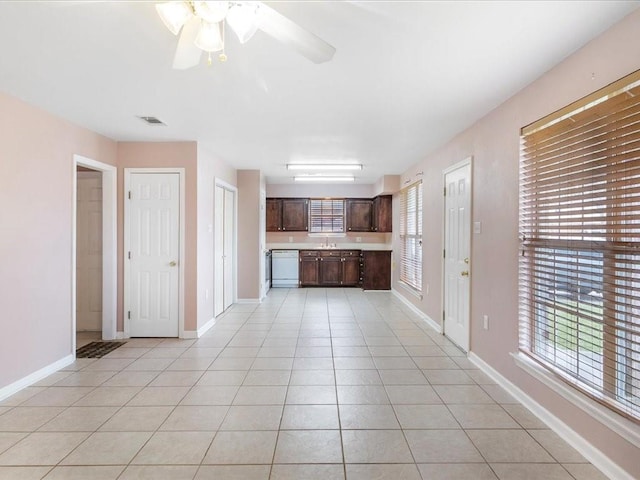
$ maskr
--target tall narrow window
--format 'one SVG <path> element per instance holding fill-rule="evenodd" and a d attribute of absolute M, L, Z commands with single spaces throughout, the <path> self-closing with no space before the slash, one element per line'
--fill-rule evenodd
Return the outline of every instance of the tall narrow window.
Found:
<path fill-rule="evenodd" d="M 310 208 L 309 223 L 310 225 L 309 232 L 314 233 L 339 233 L 344 232 L 344 199 L 310 199 Z"/>
<path fill-rule="evenodd" d="M 522 132 L 520 174 L 520 217 L 521 249 L 519 278 L 520 310 L 520 349 L 568 383 L 606 406 L 631 419 L 640 420 L 640 71 L 553 115 L 524 128 Z"/>
<path fill-rule="evenodd" d="M 401 190 L 400 195 L 400 275 L 399 280 L 419 293 L 422 291 L 422 182 L 419 181 Z"/>

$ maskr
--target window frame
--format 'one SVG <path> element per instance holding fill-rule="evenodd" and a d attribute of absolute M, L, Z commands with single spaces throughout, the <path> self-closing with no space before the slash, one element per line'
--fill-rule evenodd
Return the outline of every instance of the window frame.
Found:
<path fill-rule="evenodd" d="M 324 236 L 328 235 L 343 234 L 346 232 L 345 223 L 346 225 L 346 203 L 344 198 L 309 198 L 308 226 L 309 225 L 308 233 L 312 235 L 320 235 Z M 341 203 L 341 213 L 314 214 L 314 204 L 320 203 L 321 212 L 326 204 L 331 204 L 331 207 L 328 207 L 331 212 L 334 207 L 332 206 L 338 202 Z M 314 219 L 320 219 L 320 230 L 314 230 Z M 331 230 L 324 230 L 324 224 L 327 219 L 331 225 Z M 336 223 L 341 226 L 336 227 Z"/>
<path fill-rule="evenodd" d="M 423 257 L 422 253 L 423 239 L 423 201 L 424 197 L 422 180 L 419 180 L 401 189 L 399 196 L 400 204 L 399 220 L 400 257 L 399 282 L 412 292 L 421 297 L 423 289 Z"/>
<path fill-rule="evenodd" d="M 640 299 L 634 275 L 640 273 L 640 221 L 640 194 L 632 187 L 627 192 L 621 187 L 629 176 L 629 187 L 640 179 L 639 154 L 633 145 L 640 134 L 640 121 L 634 122 L 635 115 L 624 113 L 621 105 L 627 90 L 640 88 L 640 70 L 522 129 L 520 164 L 520 201 L 519 320 L 520 352 L 569 386 L 594 400 L 609 410 L 635 423 L 640 422 L 640 390 L 638 370 L 640 337 L 640 318 L 637 313 Z M 549 129 L 549 137 L 567 135 L 575 125 L 565 128 L 564 124 L 597 114 L 602 109 L 608 115 L 627 118 L 624 130 L 611 121 L 611 128 L 603 119 L 577 142 L 556 151 L 551 173 L 548 159 L 535 161 L 532 145 L 546 141 L 544 129 Z M 602 356 L 589 363 L 589 357 L 580 351 L 588 351 L 589 343 L 582 347 L 580 330 L 589 320 L 593 332 L 598 322 L 590 322 L 590 317 L 600 317 L 602 326 Z M 575 338 L 575 373 L 567 366 L 566 345 L 560 355 L 551 356 L 540 351 L 547 346 L 560 350 L 556 336 L 563 321 L 576 331 L 569 338 Z M 580 281 L 601 278 L 602 312 L 585 308 L 580 291 Z M 565 300 L 563 307 L 555 291 L 545 294 L 542 287 L 552 285 L 562 277 L 573 282 L 578 291 L 574 307 Z M 574 198 L 558 180 L 563 170 L 569 173 L 578 193 Z M 599 382 L 588 381 L 581 369 L 600 365 L 600 371 L 590 374 Z M 541 342 L 541 329 L 552 325 L 553 339 Z M 599 170 L 603 180 L 588 179 L 587 169 Z M 597 155 L 578 153 L 582 146 L 599 149 Z M 568 258 L 572 253 L 577 266 L 571 267 Z M 549 206 L 557 197 L 557 210 L 550 210 Z"/>

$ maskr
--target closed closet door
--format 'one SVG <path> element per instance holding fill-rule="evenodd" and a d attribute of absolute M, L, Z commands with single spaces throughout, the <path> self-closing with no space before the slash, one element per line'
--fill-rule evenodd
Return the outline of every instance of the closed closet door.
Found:
<path fill-rule="evenodd" d="M 235 257 L 234 246 L 235 218 L 235 191 L 216 184 L 215 191 L 215 206 L 214 269 L 214 315 L 218 316 L 233 304 L 235 289 L 234 262 Z"/>

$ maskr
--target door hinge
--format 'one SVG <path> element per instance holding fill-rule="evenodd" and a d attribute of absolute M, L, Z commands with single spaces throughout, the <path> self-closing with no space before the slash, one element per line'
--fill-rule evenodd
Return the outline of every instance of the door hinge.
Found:
<path fill-rule="evenodd" d="M 132 197 L 131 191 L 128 191 L 128 199 L 130 200 Z"/>
<path fill-rule="evenodd" d="M 130 261 L 131 257 L 131 253 L 129 250 L 128 254 L 128 258 Z"/>
<path fill-rule="evenodd" d="M 443 249 L 443 258 L 446 258 L 446 249 Z"/>
<path fill-rule="evenodd" d="M 446 318 L 445 312 L 443 309 L 442 321 L 444 322 Z"/>
<path fill-rule="evenodd" d="M 443 193 L 446 198 L 447 191 L 447 188 L 445 184 Z"/>
<path fill-rule="evenodd" d="M 131 319 L 131 313 L 132 312 L 128 311 L 128 319 Z"/>

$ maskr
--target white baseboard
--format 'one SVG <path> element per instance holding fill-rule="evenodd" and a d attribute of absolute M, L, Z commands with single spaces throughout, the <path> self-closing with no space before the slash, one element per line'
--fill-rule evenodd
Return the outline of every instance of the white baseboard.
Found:
<path fill-rule="evenodd" d="M 241 298 L 237 299 L 236 303 L 241 304 L 257 304 L 261 303 L 260 299 L 258 298 L 246 298 L 242 299 Z"/>
<path fill-rule="evenodd" d="M 124 332 L 122 331 L 117 331 L 115 337 L 115 339 L 119 339 L 118 340 L 126 338 L 124 336 Z"/>
<path fill-rule="evenodd" d="M 508 392 L 512 396 L 530 410 L 530 411 L 603 473 L 612 479 L 621 480 L 634 480 L 634 478 L 616 464 L 608 457 L 572 429 L 561 420 L 546 409 L 474 353 L 470 351 L 468 359 Z"/>
<path fill-rule="evenodd" d="M 75 354 L 71 354 L 42 368 L 4 387 L 0 388 L 0 401 L 5 399 L 25 388 L 43 379 L 53 373 L 71 364 L 75 361 Z"/>
<path fill-rule="evenodd" d="M 428 325 L 434 330 L 438 333 L 442 333 L 442 328 L 440 324 L 436 322 L 410 302 L 400 293 L 396 289 L 392 289 L 392 293 L 401 301 L 412 311 L 417 315 Z"/>
<path fill-rule="evenodd" d="M 189 331 L 185 330 L 180 338 L 183 339 L 197 339 L 198 337 L 198 332 L 196 331 Z"/>
<path fill-rule="evenodd" d="M 204 325 L 197 330 L 197 336 L 198 338 L 202 336 L 210 329 L 215 325 L 216 321 L 215 317 L 211 319 Z"/>

